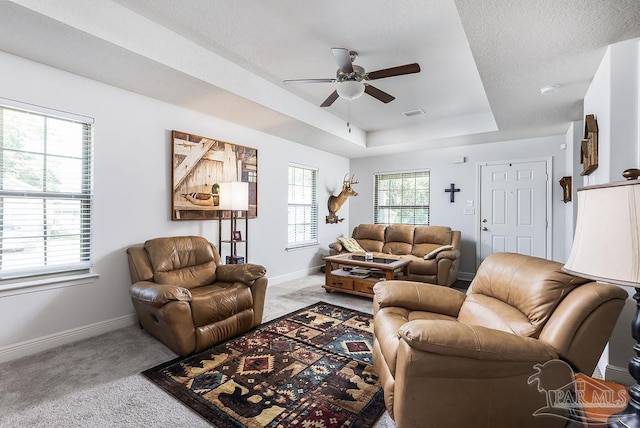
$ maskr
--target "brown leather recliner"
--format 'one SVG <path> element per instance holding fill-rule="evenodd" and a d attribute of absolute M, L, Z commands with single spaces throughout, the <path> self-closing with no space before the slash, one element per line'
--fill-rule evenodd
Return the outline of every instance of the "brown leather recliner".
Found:
<path fill-rule="evenodd" d="M 552 261 L 510 253 L 497 253 L 484 260 L 466 294 L 456 290 L 430 284 L 405 281 L 378 282 L 374 287 L 374 366 L 384 390 L 386 407 L 399 428 L 418 427 L 563 427 L 567 421 L 561 417 L 534 416 L 534 411 L 547 408 L 547 392 L 561 389 L 573 384 L 573 370 L 591 375 L 616 323 L 628 294 L 622 288 L 594 282 L 561 272 L 562 265 Z M 546 371 L 545 386 L 529 380 L 536 378 L 536 364 Z M 563 415 L 562 409 L 551 409 Z"/>
<path fill-rule="evenodd" d="M 267 283 L 266 270 L 263 266 L 253 264 L 223 265 L 216 247 L 203 237 L 191 236 L 150 239 L 143 246 L 129 247 L 127 251 L 132 284 L 130 290 L 132 301 L 142 327 L 179 355 L 184 356 L 201 351 L 220 342 L 248 331 L 262 322 Z"/>

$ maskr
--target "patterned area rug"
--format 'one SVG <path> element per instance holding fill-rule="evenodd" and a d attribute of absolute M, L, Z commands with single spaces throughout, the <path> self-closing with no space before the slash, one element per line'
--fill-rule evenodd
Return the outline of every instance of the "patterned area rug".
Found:
<path fill-rule="evenodd" d="M 372 367 L 372 315 L 325 303 L 320 302 L 264 324 L 251 332 L 192 356 L 174 360 L 143 372 L 145 376 L 219 428 L 236 427 L 371 427 L 384 409 L 383 393 Z"/>

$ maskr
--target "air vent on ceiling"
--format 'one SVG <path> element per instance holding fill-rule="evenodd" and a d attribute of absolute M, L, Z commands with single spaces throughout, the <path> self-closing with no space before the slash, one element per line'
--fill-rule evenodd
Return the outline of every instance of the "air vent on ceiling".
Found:
<path fill-rule="evenodd" d="M 425 114 L 425 111 L 422 109 L 418 109 L 414 110 L 408 111 L 402 113 L 403 115 L 407 117 L 411 117 L 420 115 Z"/>

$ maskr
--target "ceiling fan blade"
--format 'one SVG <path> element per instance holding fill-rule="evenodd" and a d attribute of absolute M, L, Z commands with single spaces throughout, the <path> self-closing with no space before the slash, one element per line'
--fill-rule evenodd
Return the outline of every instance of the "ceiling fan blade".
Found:
<path fill-rule="evenodd" d="M 325 79 L 293 79 L 283 80 L 283 84 L 288 84 L 307 83 L 332 83 L 336 82 L 336 78 L 327 78 Z"/>
<path fill-rule="evenodd" d="M 338 65 L 340 70 L 345 73 L 353 73 L 353 68 L 351 58 L 348 49 L 342 48 L 332 48 L 332 52 Z"/>
<path fill-rule="evenodd" d="M 334 90 L 320 106 L 323 107 L 328 107 L 332 105 L 339 96 L 337 92 L 337 90 Z"/>
<path fill-rule="evenodd" d="M 366 84 L 365 85 L 365 93 L 375 98 L 384 103 L 388 103 L 394 100 L 396 98 L 395 97 L 373 86 Z"/>
<path fill-rule="evenodd" d="M 420 67 L 418 63 L 414 63 L 390 68 L 375 71 L 367 73 L 367 80 L 374 80 L 382 78 L 397 76 L 402 75 L 411 74 L 420 72 Z"/>

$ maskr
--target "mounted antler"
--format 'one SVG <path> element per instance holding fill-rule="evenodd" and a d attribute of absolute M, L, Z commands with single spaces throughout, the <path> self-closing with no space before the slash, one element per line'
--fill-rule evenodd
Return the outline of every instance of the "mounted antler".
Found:
<path fill-rule="evenodd" d="M 343 186 L 347 186 L 349 187 L 353 184 L 358 184 L 359 182 L 359 181 L 355 179 L 354 175 L 352 175 L 347 181 L 348 172 L 346 175 L 345 173 L 345 177 L 343 180 Z M 355 196 L 358 194 L 354 195 Z"/>
<path fill-rule="evenodd" d="M 344 176 L 342 190 L 337 196 L 330 196 L 328 202 L 329 216 L 326 217 L 326 223 L 335 223 L 343 221 L 345 219 L 339 219 L 336 214 L 348 197 L 353 196 L 357 196 L 358 194 L 351 186 L 358 183 L 353 174 L 348 180 L 348 173 Z"/>

